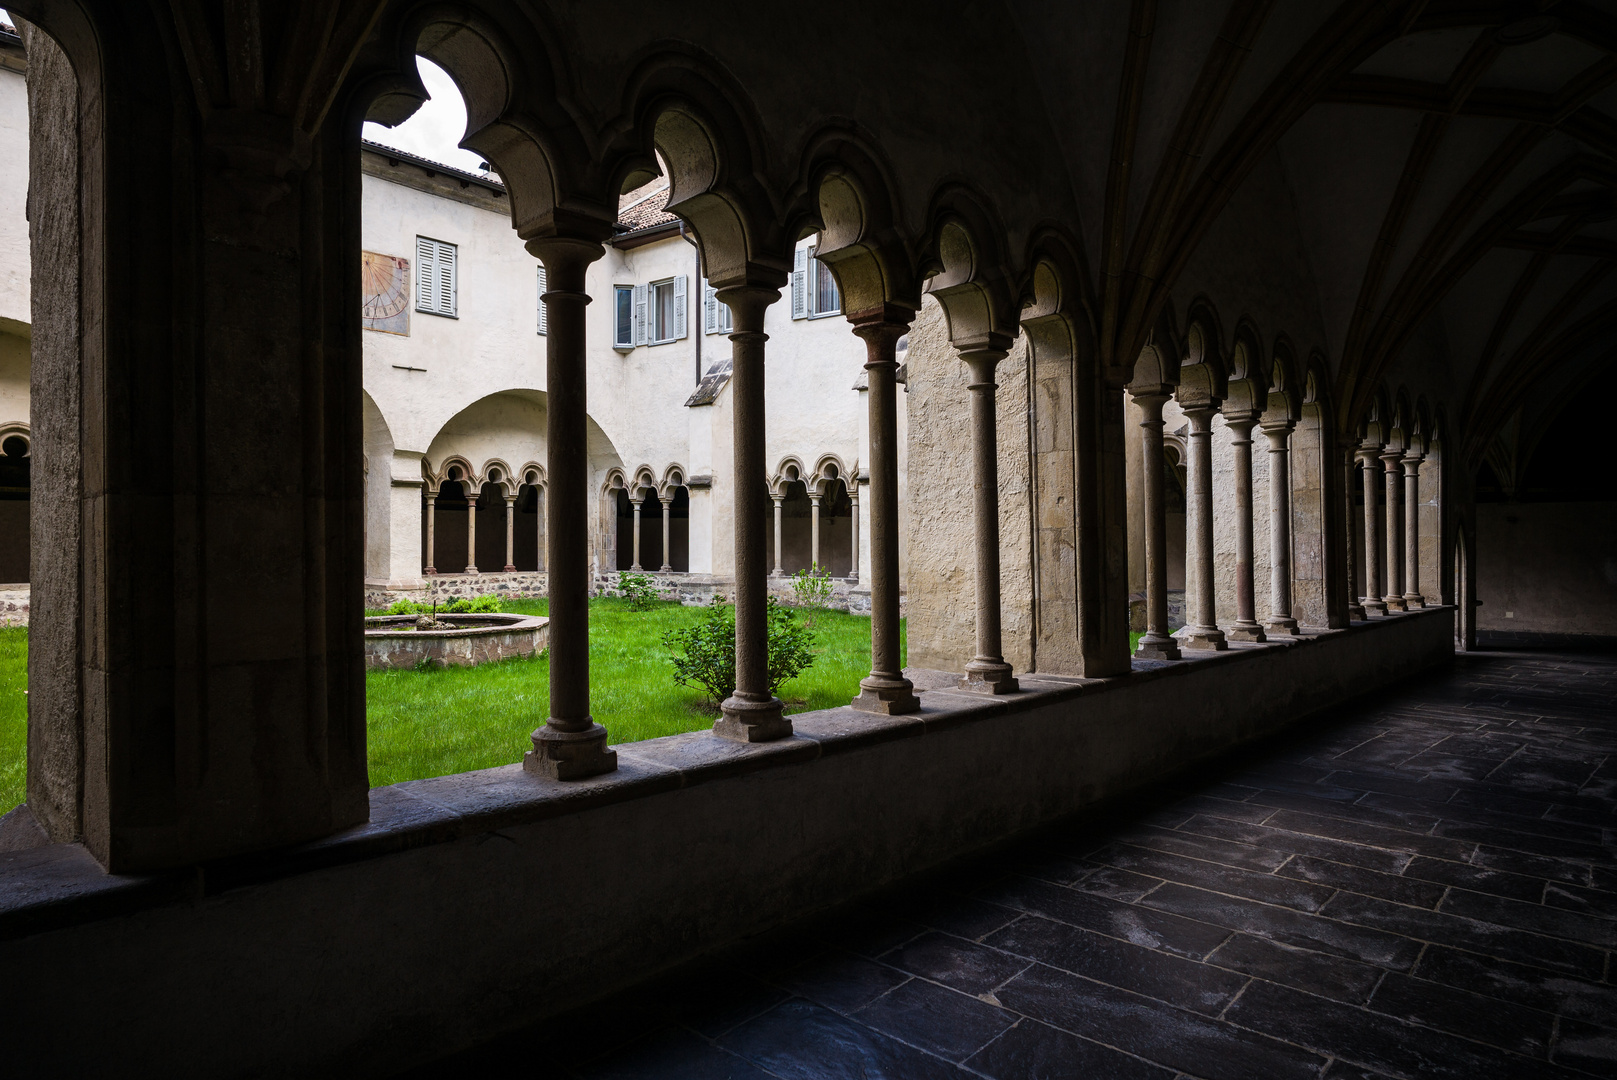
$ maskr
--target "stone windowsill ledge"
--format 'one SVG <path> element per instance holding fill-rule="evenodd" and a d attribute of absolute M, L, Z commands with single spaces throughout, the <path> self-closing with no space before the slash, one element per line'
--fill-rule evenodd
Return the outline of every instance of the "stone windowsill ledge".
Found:
<path fill-rule="evenodd" d="M 233 857 L 162 875 L 109 876 L 81 844 L 45 844 L 0 852 L 0 939 L 10 939 L 177 902 L 192 901 L 239 887 L 559 817 L 774 768 L 803 764 L 896 739 L 915 738 L 1091 695 L 1117 691 L 1159 679 L 1186 677 L 1213 664 L 1242 664 L 1276 648 L 1301 648 L 1326 638 L 1365 633 L 1411 618 L 1452 617 L 1453 607 L 1430 607 L 1333 630 L 1314 630 L 1264 643 L 1234 643 L 1225 651 L 1185 650 L 1185 660 L 1174 662 L 1135 661 L 1131 675 L 1099 679 L 1033 674 L 1020 676 L 1021 693 L 995 698 L 947 687 L 948 673 L 914 672 L 918 685 L 939 687 L 922 692 L 919 714 L 883 717 L 845 707 L 794 715 L 794 736 L 774 743 L 741 744 L 696 732 L 619 745 L 616 772 L 584 781 L 552 782 L 525 773 L 520 763 L 376 788 L 370 792 L 370 822 L 298 847 Z M 24 846 L 30 833 L 43 836 L 23 806 L 0 820 L 0 848 Z"/>

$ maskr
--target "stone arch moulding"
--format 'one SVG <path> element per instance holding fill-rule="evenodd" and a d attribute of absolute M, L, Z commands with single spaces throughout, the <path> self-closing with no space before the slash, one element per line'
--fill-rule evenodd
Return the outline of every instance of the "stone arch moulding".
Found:
<path fill-rule="evenodd" d="M 670 465 L 665 469 L 662 480 L 657 486 L 659 498 L 673 499 L 678 489 L 685 486 L 688 472 L 682 465 L 676 463 Z"/>
<path fill-rule="evenodd" d="M 1285 421 L 1296 422 L 1301 419 L 1302 405 L 1302 380 L 1298 368 L 1295 352 L 1288 339 L 1281 335 L 1275 339 L 1269 363 L 1267 406 L 1263 419 L 1265 423 Z"/>
<path fill-rule="evenodd" d="M 457 455 L 444 459 L 436 470 L 423 457 L 423 469 L 426 474 L 428 486 L 427 494 L 437 495 L 446 481 L 454 481 L 462 484 L 469 498 L 474 492 L 474 486 L 478 483 L 475 471 L 466 459 Z"/>
<path fill-rule="evenodd" d="M 628 488 L 631 499 L 638 501 L 646 498 L 648 494 L 655 493 L 658 489 L 658 484 L 655 474 L 648 465 L 642 465 L 635 472 L 633 482 Z"/>
<path fill-rule="evenodd" d="M 823 495 L 829 494 L 837 483 L 845 483 L 849 471 L 838 456 L 830 453 L 819 456 L 809 480 L 810 490 Z"/>
<path fill-rule="evenodd" d="M 493 485 L 501 490 L 502 494 L 514 495 L 517 484 L 514 473 L 502 458 L 492 458 L 485 462 L 481 473 L 484 485 Z"/>
<path fill-rule="evenodd" d="M 770 478 L 769 485 L 771 493 L 774 497 L 784 497 L 789 483 L 802 482 L 807 486 L 810 477 L 799 458 L 794 455 L 789 455 L 781 460 L 774 475 Z"/>
<path fill-rule="evenodd" d="M 20 438 L 24 441 L 26 449 L 23 456 L 28 457 L 32 456 L 32 436 L 30 424 L 24 421 L 11 421 L 0 424 L 0 446 L 7 439 L 14 437 Z"/>
<path fill-rule="evenodd" d="M 520 469 L 521 483 L 543 489 L 547 484 L 546 471 L 544 465 L 536 461 L 530 460 Z"/>
<path fill-rule="evenodd" d="M 802 158 L 804 169 L 793 199 L 805 208 L 799 234 L 812 227 L 820 230 L 817 257 L 831 269 L 843 298 L 843 307 L 851 321 L 890 305 L 912 312 L 919 309 L 922 285 L 916 253 L 899 228 L 902 215 L 893 174 L 874 140 L 850 123 L 824 127 L 808 140 Z"/>
<path fill-rule="evenodd" d="M 938 300 L 945 313 L 950 341 L 961 352 L 980 350 L 1007 351 L 1019 332 L 1022 290 L 1017 287 L 1004 250 L 1005 229 L 985 200 L 962 184 L 954 183 L 942 187 L 932 200 L 927 237 L 922 262 L 923 272 L 931 273 L 925 290 Z"/>

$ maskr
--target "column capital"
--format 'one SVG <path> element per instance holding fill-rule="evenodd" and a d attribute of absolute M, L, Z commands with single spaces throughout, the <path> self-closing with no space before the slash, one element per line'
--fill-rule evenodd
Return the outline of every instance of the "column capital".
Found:
<path fill-rule="evenodd" d="M 1129 389 L 1131 399 L 1146 415 L 1141 425 L 1161 424 L 1163 408 L 1172 395 L 1172 386 L 1164 384 Z"/>
<path fill-rule="evenodd" d="M 1396 471 L 1396 469 L 1402 462 L 1404 458 L 1404 452 L 1396 448 L 1389 447 L 1383 450 L 1379 455 L 1380 459 L 1387 465 L 1389 471 Z"/>
<path fill-rule="evenodd" d="M 757 334 L 762 336 L 762 340 L 767 340 L 767 335 L 762 335 L 766 308 L 779 300 L 781 291 L 778 287 L 760 284 L 748 284 L 719 289 L 716 294 L 717 299 L 729 307 L 732 314 L 733 330 L 731 338 L 744 334 Z"/>
<path fill-rule="evenodd" d="M 1190 422 L 1191 435 L 1210 434 L 1212 418 L 1217 414 L 1216 403 L 1212 404 L 1203 403 L 1194 405 L 1181 407 Z"/>
<path fill-rule="evenodd" d="M 1424 458 L 1424 454 L 1416 453 L 1411 453 L 1403 456 L 1401 460 L 1405 467 L 1406 471 L 1409 475 L 1416 475 Z"/>
<path fill-rule="evenodd" d="M 546 298 L 573 299 L 580 297 L 587 303 L 589 298 L 582 292 L 585 273 L 589 265 L 604 256 L 604 247 L 598 238 L 591 237 L 552 236 L 529 240 L 525 244 L 526 250 L 545 265 L 548 291 Z"/>
<path fill-rule="evenodd" d="M 889 336 L 894 343 L 908 330 L 916 315 L 914 310 L 900 305 L 884 304 L 879 306 L 845 315 L 853 333 L 868 342 L 874 337 Z"/>
<path fill-rule="evenodd" d="M 1367 463 L 1380 460 L 1382 448 L 1381 444 L 1366 444 L 1360 446 L 1352 451 L 1359 461 Z"/>

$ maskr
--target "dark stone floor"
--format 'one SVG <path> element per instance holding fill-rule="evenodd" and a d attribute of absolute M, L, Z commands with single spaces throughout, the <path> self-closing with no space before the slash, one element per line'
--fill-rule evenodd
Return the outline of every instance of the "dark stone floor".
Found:
<path fill-rule="evenodd" d="M 1091 821 L 1068 823 L 916 884 L 456 1060 L 468 1070 L 521 1062 L 521 1073 L 607 1080 L 638 1078 L 1025 1078 L 1265 1080 L 1291 1078 L 1617 1076 L 1617 655 L 1473 653 L 1439 674 L 1302 724 L 1306 731 L 1208 770 L 1195 782 Z"/>

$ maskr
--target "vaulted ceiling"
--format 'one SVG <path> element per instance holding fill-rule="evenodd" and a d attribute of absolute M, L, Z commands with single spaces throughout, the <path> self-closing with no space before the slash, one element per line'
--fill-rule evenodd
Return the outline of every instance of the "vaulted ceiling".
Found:
<path fill-rule="evenodd" d="M 1125 358 L 1172 300 L 1182 307 L 1192 289 L 1217 294 L 1247 271 L 1228 248 L 1246 244 L 1281 262 L 1288 246 L 1300 249 L 1288 279 L 1309 296 L 1303 313 L 1250 312 L 1330 359 L 1338 420 L 1345 428 L 1358 420 L 1380 385 L 1426 395 L 1444 407 L 1448 431 L 1474 466 L 1496 435 L 1526 437 L 1617 354 L 1617 210 L 1613 190 L 1617 124 L 1617 3 L 1345 2 L 1234 0 L 1226 4 L 1139 1 L 1067 12 L 1058 4 L 1032 0 L 1016 7 L 1083 212 L 1086 244 L 1094 265 L 1103 349 Z M 1081 75 L 1059 57 L 1067 48 L 1085 66 Z M 1106 131 L 1106 154 L 1092 136 Z"/>

